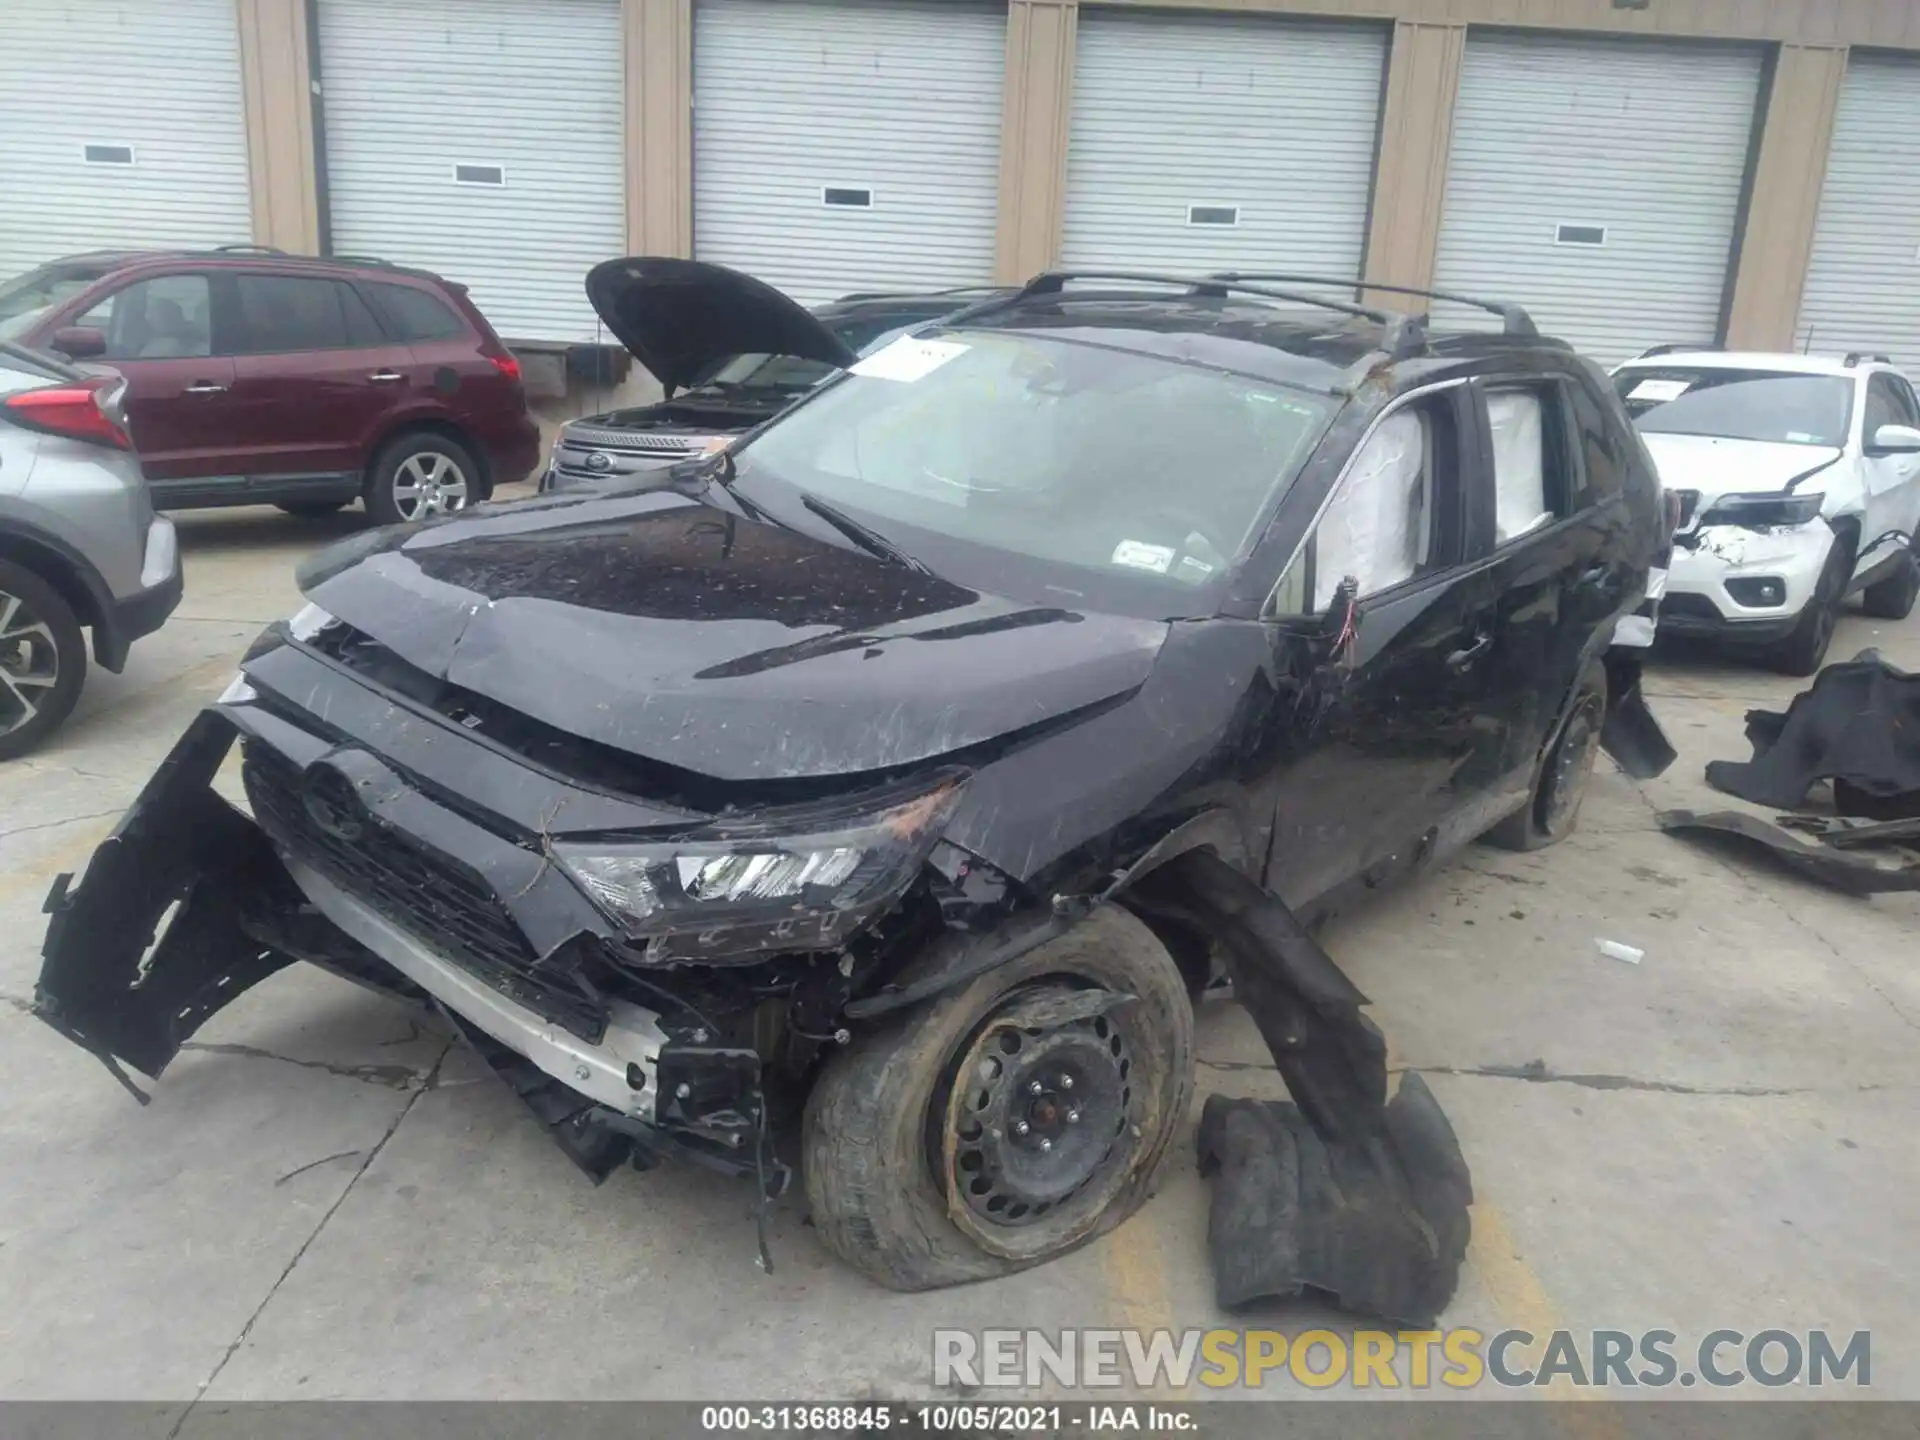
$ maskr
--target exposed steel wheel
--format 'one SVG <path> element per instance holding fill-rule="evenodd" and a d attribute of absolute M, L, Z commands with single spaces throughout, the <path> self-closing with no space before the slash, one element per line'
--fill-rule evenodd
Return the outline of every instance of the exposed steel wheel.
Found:
<path fill-rule="evenodd" d="M 826 1064 L 809 1098 L 804 1127 L 804 1181 L 818 1235 L 841 1258 L 892 1289 L 918 1290 L 1005 1274 L 1053 1258 L 1118 1225 L 1150 1194 L 1175 1132 L 1183 1124 L 1192 1090 L 1192 1013 L 1182 972 L 1151 931 L 1127 911 L 1108 904 L 1056 939 L 922 1006 L 862 1038 Z M 1004 943 L 1005 933 L 944 937 L 902 979 L 933 973 L 959 956 Z"/>

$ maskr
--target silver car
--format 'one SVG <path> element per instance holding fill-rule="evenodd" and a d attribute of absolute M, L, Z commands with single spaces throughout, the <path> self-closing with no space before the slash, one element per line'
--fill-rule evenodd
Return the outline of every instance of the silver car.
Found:
<path fill-rule="evenodd" d="M 180 601 L 182 578 L 175 527 L 153 509 L 120 405 L 125 382 L 112 372 L 83 372 L 36 351 L 0 340 L 0 760 L 15 757 L 34 747 L 65 720 L 78 700 L 88 666 L 82 628 L 91 630 L 94 662 L 115 673 L 123 667 L 132 641 L 157 629 Z"/>

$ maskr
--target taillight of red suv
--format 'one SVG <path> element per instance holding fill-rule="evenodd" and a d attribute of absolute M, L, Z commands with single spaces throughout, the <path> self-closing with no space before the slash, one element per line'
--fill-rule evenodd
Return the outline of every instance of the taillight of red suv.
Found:
<path fill-rule="evenodd" d="M 120 403 L 127 387 L 123 377 L 103 376 L 14 393 L 0 403 L 7 418 L 21 428 L 125 450 L 132 448 Z"/>

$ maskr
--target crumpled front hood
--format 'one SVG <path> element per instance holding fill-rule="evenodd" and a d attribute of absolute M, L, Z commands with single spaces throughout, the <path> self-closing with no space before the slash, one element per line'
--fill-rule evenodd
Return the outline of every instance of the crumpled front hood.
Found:
<path fill-rule="evenodd" d="M 855 362 L 854 352 L 804 308 L 774 288 L 746 274 L 719 265 L 667 257 L 631 257 L 603 262 L 590 271 L 585 282 L 586 295 L 610 330 L 663 386 L 685 388 L 726 358 L 743 354 L 792 355 L 843 368 Z"/>
<path fill-rule="evenodd" d="M 1643 441 L 1656 463 L 1662 485 L 1670 490 L 1699 490 L 1701 498 L 1698 510 L 1704 512 L 1714 498 L 1727 494 L 1783 491 L 1794 478 L 1825 468 L 1842 454 L 1838 448 L 1696 435 L 1641 432 Z M 1817 477 L 1808 482 L 1809 489 L 1821 489 Z"/>
<path fill-rule="evenodd" d="M 1168 630 L 1165 623 L 1031 605 L 979 592 L 804 534 L 734 515 L 678 493 L 654 491 L 484 510 L 415 532 L 333 573 L 318 565 L 305 586 L 313 602 L 422 670 L 570 733 L 716 779 L 740 781 L 853 774 L 919 762 L 1044 722 L 1129 691 L 1145 681 Z"/>

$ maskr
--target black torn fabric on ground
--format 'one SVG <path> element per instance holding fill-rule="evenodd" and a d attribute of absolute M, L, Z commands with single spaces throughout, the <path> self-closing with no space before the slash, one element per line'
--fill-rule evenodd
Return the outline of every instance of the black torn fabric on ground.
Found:
<path fill-rule="evenodd" d="M 1723 811 L 1700 814 L 1687 810 L 1660 811 L 1655 819 L 1663 831 L 1749 853 L 1763 853 L 1791 871 L 1854 897 L 1898 891 L 1920 891 L 1920 863 L 1910 851 L 1894 850 L 1885 859 L 1859 846 L 1842 846 L 1833 839 L 1844 830 L 1822 835 L 1827 844 L 1808 844 L 1782 827 L 1743 812 Z M 1816 819 L 1820 817 L 1786 817 L 1792 819 Z"/>
<path fill-rule="evenodd" d="M 1208 852 L 1189 852 L 1146 879 L 1136 892 L 1147 912 L 1199 928 L 1219 942 L 1238 999 L 1252 1015 L 1295 1104 L 1212 1096 L 1204 1107 L 1199 1133 L 1200 1173 L 1214 1178 L 1209 1238 L 1218 1301 L 1225 1307 L 1318 1290 L 1349 1309 L 1412 1325 L 1427 1326 L 1452 1298 L 1470 1235 L 1471 1181 L 1457 1138 L 1423 1079 L 1409 1073 L 1389 1101 L 1384 1038 L 1362 1011 L 1368 1001 L 1280 899 Z"/>
<path fill-rule="evenodd" d="M 1293 1104 L 1214 1095 L 1206 1101 L 1198 1133 L 1200 1174 L 1215 1177 L 1208 1233 L 1218 1304 L 1232 1309 L 1266 1297 L 1295 1297 L 1311 1290 L 1333 1297 L 1342 1307 L 1422 1329 L 1431 1325 L 1454 1294 L 1470 1234 L 1471 1177 L 1453 1130 L 1421 1076 L 1407 1073 L 1373 1129 L 1330 1141 Z"/>
<path fill-rule="evenodd" d="M 1749 762 L 1715 761 L 1706 766 L 1707 783 L 1727 794 L 1781 810 L 1801 807 L 1814 781 L 1831 780 L 1839 813 L 1886 821 L 1920 815 L 1920 675 L 1911 675 L 1883 661 L 1875 650 L 1866 650 L 1850 661 L 1824 667 L 1807 690 L 1796 696 L 1785 713 L 1757 710 L 1747 712 L 1746 734 L 1755 754 Z"/>

